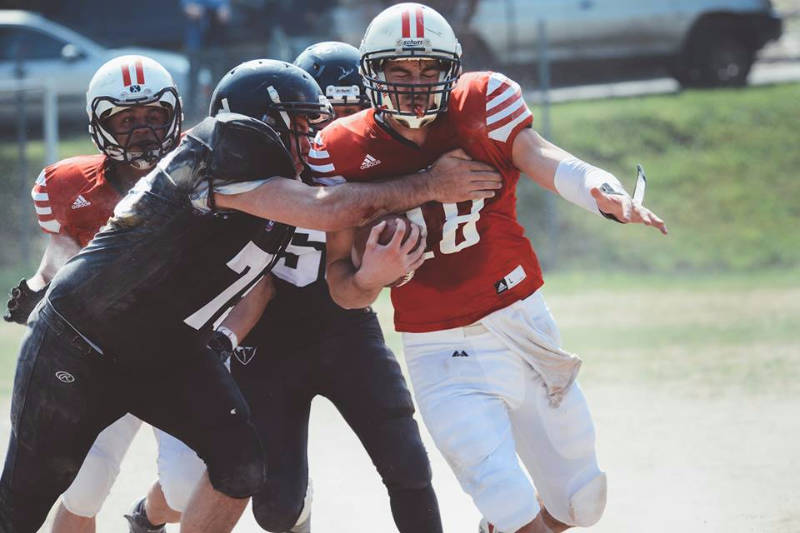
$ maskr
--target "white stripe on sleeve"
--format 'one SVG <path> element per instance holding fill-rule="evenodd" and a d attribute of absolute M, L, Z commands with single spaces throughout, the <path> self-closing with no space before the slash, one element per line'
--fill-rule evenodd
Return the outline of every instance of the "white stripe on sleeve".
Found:
<path fill-rule="evenodd" d="M 39 220 L 38 222 L 40 226 L 49 232 L 54 233 L 59 233 L 61 227 L 60 223 L 56 220 L 45 221 Z"/>

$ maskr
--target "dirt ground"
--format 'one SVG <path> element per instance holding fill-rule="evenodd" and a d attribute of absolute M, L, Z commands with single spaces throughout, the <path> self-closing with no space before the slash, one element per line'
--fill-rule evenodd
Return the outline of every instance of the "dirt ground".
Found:
<path fill-rule="evenodd" d="M 800 459 L 797 450 L 800 428 L 796 398 L 778 396 L 757 398 L 726 395 L 701 401 L 647 388 L 586 387 L 598 428 L 598 448 L 602 466 L 609 474 L 609 503 L 604 517 L 592 532 L 800 532 L 800 493 L 796 490 L 800 472 Z M 311 469 L 315 488 L 313 523 L 315 533 L 362 533 L 395 531 L 384 489 L 365 453 L 328 400 L 317 400 L 313 409 L 310 442 Z M 123 466 L 123 471 L 97 520 L 99 532 L 127 531 L 122 515 L 133 500 L 143 494 L 156 475 L 154 438 L 148 428 L 141 430 Z M 461 492 L 453 476 L 425 432 L 425 440 L 433 464 L 434 480 L 447 533 L 476 532 L 479 515 L 469 499 Z M 248 510 L 235 532 L 259 532 Z"/>

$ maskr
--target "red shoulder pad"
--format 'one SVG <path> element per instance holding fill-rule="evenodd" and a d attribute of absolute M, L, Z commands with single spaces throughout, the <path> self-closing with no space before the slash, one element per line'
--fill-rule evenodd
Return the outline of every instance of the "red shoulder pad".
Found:
<path fill-rule="evenodd" d="M 69 215 L 76 198 L 89 182 L 95 181 L 103 171 L 106 156 L 98 154 L 89 156 L 78 156 L 60 161 L 43 169 L 35 181 L 31 194 L 40 227 L 47 233 L 58 234 L 62 232 L 62 228 L 69 225 Z"/>
<path fill-rule="evenodd" d="M 358 170 L 361 160 L 353 159 L 352 154 L 358 151 L 355 147 L 361 144 L 366 136 L 369 129 L 369 115 L 373 111 L 370 109 L 336 120 L 327 126 L 315 137 L 309 156 L 309 166 L 316 174 L 315 179 L 322 183 L 331 183 L 344 181 L 343 176 L 349 176 L 354 169 Z"/>

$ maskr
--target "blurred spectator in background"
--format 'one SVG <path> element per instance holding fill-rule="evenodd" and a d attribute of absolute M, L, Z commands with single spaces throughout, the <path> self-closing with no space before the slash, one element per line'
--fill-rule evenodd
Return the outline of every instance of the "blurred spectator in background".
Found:
<path fill-rule="evenodd" d="M 197 52 L 205 46 L 224 45 L 225 26 L 230 22 L 231 16 L 230 0 L 181 0 L 181 5 L 187 20 L 185 31 L 184 45 L 187 52 Z"/>
<path fill-rule="evenodd" d="M 226 43 L 226 29 L 231 20 L 231 0 L 180 0 L 186 20 L 184 38 L 184 48 L 190 61 L 189 83 L 185 102 L 188 116 L 194 116 L 203 113 L 210 91 L 211 85 L 227 67 L 223 48 Z"/>
<path fill-rule="evenodd" d="M 273 57 L 291 62 L 297 55 L 312 44 L 332 37 L 331 30 L 333 23 L 331 16 L 331 9 L 339 3 L 335 0 L 274 0 L 274 13 L 279 21 L 275 29 L 274 40 L 271 51 Z"/>

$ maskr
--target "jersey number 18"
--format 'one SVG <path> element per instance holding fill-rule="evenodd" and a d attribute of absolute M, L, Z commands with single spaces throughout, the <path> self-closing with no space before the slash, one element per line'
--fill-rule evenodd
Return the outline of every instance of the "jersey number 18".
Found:
<path fill-rule="evenodd" d="M 411 221 L 420 226 L 424 232 L 435 238 L 437 235 L 428 230 L 438 227 L 441 223 L 441 236 L 438 247 L 440 254 L 452 254 L 474 245 L 480 241 L 480 235 L 477 229 L 477 223 L 480 218 L 480 212 L 484 206 L 484 199 L 469 201 L 469 210 L 465 213 L 459 214 L 459 205 L 467 205 L 467 201 L 460 204 L 451 203 L 441 204 L 429 204 L 409 210 L 406 214 Z M 434 258 L 435 250 L 428 249 L 424 255 L 425 259 Z M 441 214 L 438 210 L 440 205 L 443 211 L 443 222 L 441 222 Z M 458 240 L 459 229 L 463 239 Z"/>

